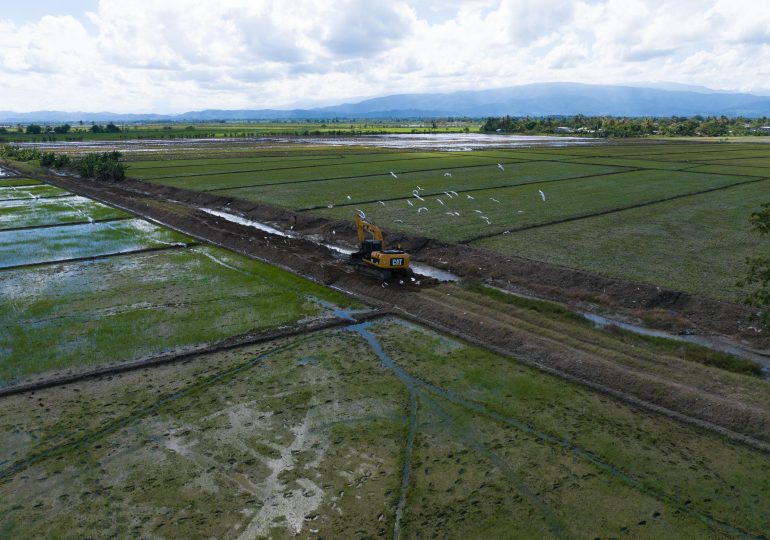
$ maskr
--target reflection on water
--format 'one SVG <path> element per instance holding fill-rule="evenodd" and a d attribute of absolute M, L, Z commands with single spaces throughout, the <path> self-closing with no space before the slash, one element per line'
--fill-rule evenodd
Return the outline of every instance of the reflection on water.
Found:
<path fill-rule="evenodd" d="M 34 147 L 44 150 L 61 150 L 100 151 L 115 150 L 127 152 L 146 152 L 199 150 L 206 146 L 222 146 L 233 147 L 238 146 L 259 147 L 265 149 L 294 144 L 328 145 L 335 146 L 371 146 L 398 149 L 420 149 L 444 151 L 470 151 L 474 150 L 537 147 L 554 147 L 603 144 L 605 139 L 578 137 L 511 135 L 472 133 L 428 133 L 426 134 L 399 134 L 343 136 L 289 137 L 260 137 L 184 139 L 172 140 L 131 139 L 116 141 L 81 141 L 23 142 L 15 144 L 24 147 Z"/>

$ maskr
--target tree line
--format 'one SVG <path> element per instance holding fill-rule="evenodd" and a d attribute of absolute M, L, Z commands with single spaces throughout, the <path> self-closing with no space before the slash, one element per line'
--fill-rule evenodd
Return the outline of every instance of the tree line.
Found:
<path fill-rule="evenodd" d="M 122 154 L 116 151 L 110 152 L 88 154 L 72 157 L 70 155 L 50 152 L 42 152 L 35 148 L 25 148 L 9 145 L 2 145 L 0 149 L 0 158 L 25 162 L 38 161 L 41 166 L 45 167 L 74 172 L 78 174 L 83 178 L 91 178 L 102 181 L 120 181 L 126 178 L 126 166 L 122 159 Z"/>
<path fill-rule="evenodd" d="M 770 129 L 762 129 L 770 126 L 770 121 L 767 117 L 757 118 L 728 117 L 724 116 L 662 117 L 625 117 L 576 115 L 576 116 L 520 117 L 505 116 L 501 117 L 488 117 L 479 130 L 483 132 L 495 132 L 527 134 L 569 133 L 590 135 L 600 137 L 640 137 L 653 135 L 676 136 L 706 136 L 715 137 L 757 135 L 770 135 Z"/>

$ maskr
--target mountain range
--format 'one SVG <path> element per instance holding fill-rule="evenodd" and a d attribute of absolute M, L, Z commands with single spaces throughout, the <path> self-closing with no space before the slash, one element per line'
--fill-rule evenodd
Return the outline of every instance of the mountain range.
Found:
<path fill-rule="evenodd" d="M 18 113 L 10 111 L 0 111 L 0 122 L 12 123 L 37 122 L 122 122 L 246 120 L 363 119 L 388 119 L 503 116 L 602 115 L 625 116 L 708 116 L 717 115 L 755 117 L 770 116 L 770 97 L 745 93 L 717 92 L 706 88 L 677 85 L 651 87 L 583 84 L 573 83 L 539 83 L 497 89 L 438 93 L 399 94 L 373 98 L 353 103 L 307 109 L 209 109 L 172 115 L 154 114 L 125 114 L 105 112 L 81 112 L 41 111 Z"/>

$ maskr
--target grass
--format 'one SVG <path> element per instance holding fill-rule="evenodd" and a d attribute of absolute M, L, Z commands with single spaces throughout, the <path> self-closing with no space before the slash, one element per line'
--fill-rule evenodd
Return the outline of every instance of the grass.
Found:
<path fill-rule="evenodd" d="M 31 199 L 39 197 L 56 197 L 66 195 L 66 192 L 56 187 L 48 185 L 34 185 L 26 187 L 18 187 L 0 184 L 0 201 L 12 199 L 16 199 L 27 198 Z"/>
<path fill-rule="evenodd" d="M 16 266 L 43 263 L 74 258 L 94 257 L 142 249 L 165 248 L 190 242 L 189 238 L 170 230 L 161 228 L 140 219 L 130 219 L 114 222 L 101 222 L 45 228 L 35 228 L 13 231 L 0 231 L 0 269 Z"/>
<path fill-rule="evenodd" d="M 605 274 L 663 285 L 676 289 L 736 301 L 746 292 L 735 285 L 741 275 L 745 257 L 756 255 L 760 240 L 749 230 L 748 220 L 770 188 L 770 179 L 761 182 L 637 209 L 490 238 L 473 243 L 474 245 L 508 254 L 543 260 L 566 266 L 591 269 Z"/>
<path fill-rule="evenodd" d="M 0 272 L 0 287 L 6 292 L 0 301 L 0 349 L 4 354 L 0 366 L 0 381 L 8 384 L 37 373 L 70 367 L 128 360 L 162 353 L 185 346 L 205 344 L 250 331 L 267 329 L 321 315 L 325 310 L 314 298 L 342 305 L 350 305 L 344 296 L 270 266 L 210 246 L 118 257 L 82 263 L 58 264 Z"/>
<path fill-rule="evenodd" d="M 42 183 L 38 180 L 30 178 L 16 177 L 0 177 L 0 187 L 23 186 L 38 185 Z"/>
<path fill-rule="evenodd" d="M 85 198 L 76 196 L 59 199 L 50 199 L 20 200 L 0 202 L 0 230 L 12 228 L 62 224 L 78 222 L 85 222 L 90 219 L 95 220 L 112 219 L 128 217 L 126 213 L 116 209 Z"/>
<path fill-rule="evenodd" d="M 278 149 L 261 149 L 257 144 L 242 148 L 243 156 L 232 156 L 220 148 L 209 153 L 193 152 L 198 159 L 183 160 L 189 153 L 177 152 L 167 166 L 161 161 L 134 161 L 134 173 L 150 181 L 312 212 L 325 217 L 350 220 L 358 208 L 386 228 L 457 243 L 479 239 L 477 245 L 506 254 L 516 254 L 614 276 L 657 283 L 664 286 L 738 302 L 744 293 L 735 288 L 736 268 L 742 268 L 751 240 L 745 209 L 725 212 L 711 206 L 693 222 L 688 220 L 699 201 L 733 199 L 735 194 L 762 198 L 765 184 L 730 188 L 705 198 L 697 192 L 770 177 L 766 145 L 745 141 L 727 144 L 717 142 L 635 140 L 612 144 L 485 150 L 453 153 L 334 147 L 291 146 Z M 565 219 L 573 220 L 569 224 L 549 226 L 541 232 L 520 230 Z M 411 195 L 418 185 L 423 188 L 421 202 Z M 603 218 L 589 217 L 596 212 L 614 212 Z M 572 244 L 571 236 L 585 237 L 585 241 Z M 636 237 L 641 238 L 641 249 L 634 249 Z M 539 189 L 547 195 L 545 204 L 540 200 Z M 627 209 L 640 204 L 651 205 L 641 209 Z M 459 197 L 447 197 L 449 191 L 459 192 Z M 677 201 L 655 202 L 677 196 Z M 666 247 L 664 235 L 672 240 Z M 504 172 L 496 164 L 505 163 Z"/>
<path fill-rule="evenodd" d="M 43 537 L 64 529 L 75 535 L 141 536 L 237 536 L 247 530 L 279 538 L 296 534 L 324 537 L 392 536 L 402 476 L 409 398 L 404 375 L 418 381 L 416 432 L 401 528 L 405 538 L 439 533 L 448 537 L 667 537 L 760 536 L 770 525 L 767 457 L 762 453 L 626 405 L 417 326 L 389 318 L 369 327 L 385 354 L 404 371 L 400 375 L 386 367 L 360 335 L 342 329 L 208 356 L 184 364 L 157 368 L 152 373 L 132 372 L 87 385 L 72 385 L 0 401 L 0 513 L 6 528 L 19 538 Z M 9 474 L 9 463 L 21 464 Z"/>

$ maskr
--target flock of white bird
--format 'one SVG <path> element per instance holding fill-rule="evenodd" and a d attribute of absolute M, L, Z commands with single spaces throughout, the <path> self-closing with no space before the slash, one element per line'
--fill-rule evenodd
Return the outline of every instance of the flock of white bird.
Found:
<path fill-rule="evenodd" d="M 417 185 L 415 189 L 411 192 L 415 200 L 424 203 L 425 199 L 420 193 L 425 191 L 421 186 Z M 475 209 L 474 212 L 479 214 L 479 218 L 485 221 L 487 225 L 491 225 L 491 219 L 487 216 L 485 216 L 483 210 Z M 461 197 L 456 191 L 451 190 L 442 192 L 449 200 Z M 418 214 L 431 211 L 427 206 L 418 206 L 416 212 Z M 455 217 L 460 217 L 460 211 L 444 211 L 445 215 Z M 540 188 L 538 191 L 542 203 L 546 201 L 546 195 Z M 442 207 L 446 207 L 446 203 L 439 196 L 435 199 Z M 410 207 L 416 207 L 415 202 L 408 198 L 406 201 Z M 487 199 L 497 204 L 503 204 L 499 200 L 493 197 Z M 502 163 L 497 163 L 497 168 L 504 172 L 505 168 Z M 398 175 L 393 171 L 388 172 L 394 179 L 398 179 Z M 444 172 L 443 177 L 452 177 L 452 172 Z M 476 200 L 472 195 L 466 194 L 467 200 Z M 383 206 L 388 206 L 381 199 L 378 203 Z M 356 211 L 364 217 L 364 213 L 360 210 Z M 347 195 L 347 200 L 352 200 L 351 196 Z M 403 223 L 402 219 L 394 221 Z M 521 209 L 517 213 L 524 213 Z M 333 204 L 327 207 L 332 208 Z"/>

